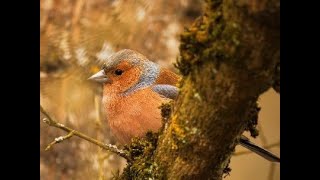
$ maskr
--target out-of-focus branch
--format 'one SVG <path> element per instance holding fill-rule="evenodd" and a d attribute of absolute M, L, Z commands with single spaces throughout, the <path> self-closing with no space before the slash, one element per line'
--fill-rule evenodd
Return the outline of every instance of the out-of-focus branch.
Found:
<path fill-rule="evenodd" d="M 273 180 L 274 178 L 275 169 L 276 165 L 275 163 L 270 163 L 270 169 L 268 175 L 268 180 Z"/>
<path fill-rule="evenodd" d="M 69 138 L 73 136 L 73 135 L 81 138 L 98 146 L 104 149 L 117 154 L 118 155 L 128 160 L 129 162 L 129 156 L 122 150 L 117 148 L 117 146 L 103 143 L 84 134 L 80 132 L 68 127 L 63 124 L 59 123 L 52 119 L 50 115 L 45 111 L 41 105 L 40 106 L 40 111 L 47 117 L 43 119 L 44 122 L 50 126 L 52 126 L 63 130 L 69 133 L 68 135 L 62 137 L 56 138 L 54 142 L 50 143 L 49 146 L 51 146 L 57 143 Z"/>
<path fill-rule="evenodd" d="M 102 128 L 102 124 L 100 116 L 100 100 L 99 102 L 100 97 L 97 95 L 95 95 L 94 100 L 95 107 L 96 119 L 96 138 L 97 140 L 101 140 L 102 138 L 102 132 L 103 134 Z M 108 152 L 107 151 L 105 155 L 105 153 L 102 149 L 98 147 L 97 154 L 98 158 L 97 158 L 99 166 L 99 170 L 98 171 L 99 173 L 98 178 L 99 180 L 103 180 L 106 179 L 105 174 L 104 166 L 104 162 L 111 154 Z"/>

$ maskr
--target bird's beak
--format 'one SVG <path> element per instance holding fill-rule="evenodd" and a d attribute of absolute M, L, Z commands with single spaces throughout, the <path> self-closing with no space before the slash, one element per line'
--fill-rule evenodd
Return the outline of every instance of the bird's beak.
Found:
<path fill-rule="evenodd" d="M 110 80 L 106 75 L 104 71 L 105 70 L 102 70 L 93 75 L 89 78 L 88 79 L 88 80 L 92 80 L 100 83 L 106 83 L 111 82 Z"/>

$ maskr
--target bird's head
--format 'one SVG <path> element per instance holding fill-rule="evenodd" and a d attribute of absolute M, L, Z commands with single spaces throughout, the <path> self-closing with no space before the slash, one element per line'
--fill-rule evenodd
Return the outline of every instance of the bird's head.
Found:
<path fill-rule="evenodd" d="M 95 74 L 90 77 L 89 80 L 93 80 L 104 84 L 104 88 L 110 91 L 117 93 L 128 94 L 136 90 L 153 84 L 155 81 L 159 73 L 159 69 L 158 65 L 149 60 L 141 54 L 135 51 L 127 49 L 124 49 L 114 54 L 107 59 L 106 59 L 104 64 L 101 70 Z"/>

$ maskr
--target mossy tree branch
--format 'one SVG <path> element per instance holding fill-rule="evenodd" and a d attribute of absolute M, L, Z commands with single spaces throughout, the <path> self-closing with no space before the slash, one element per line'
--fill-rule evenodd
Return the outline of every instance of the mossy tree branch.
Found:
<path fill-rule="evenodd" d="M 279 24 L 280 0 L 253 0 L 249 1 L 241 0 L 207 0 L 204 15 L 196 20 L 194 24 L 181 35 L 180 55 L 177 66 L 183 76 L 180 95 L 174 107 L 170 123 L 164 132 L 160 137 L 155 156 L 155 162 L 158 179 L 222 179 L 224 171 L 228 164 L 239 137 L 247 127 L 250 120 L 252 109 L 256 109 L 256 102 L 259 96 L 273 85 L 274 69 L 279 61 L 280 50 L 279 45 Z"/>

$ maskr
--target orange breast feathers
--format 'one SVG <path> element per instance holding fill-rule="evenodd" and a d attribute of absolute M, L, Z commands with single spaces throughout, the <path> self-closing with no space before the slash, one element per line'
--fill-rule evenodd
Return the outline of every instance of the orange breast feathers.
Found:
<path fill-rule="evenodd" d="M 140 137 L 144 136 L 146 132 L 150 130 L 154 132 L 158 130 L 161 126 L 161 115 L 159 107 L 160 107 L 162 103 L 167 102 L 169 99 L 162 98 L 156 93 L 151 90 L 151 88 L 145 88 L 145 89 L 137 91 L 131 95 L 124 97 L 119 96 L 110 98 L 111 97 L 106 98 L 104 97 L 103 102 L 107 115 L 107 120 L 111 130 L 113 134 L 116 138 L 121 144 L 128 143 L 134 137 Z"/>

